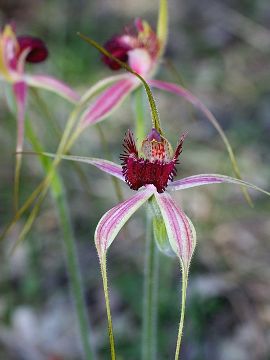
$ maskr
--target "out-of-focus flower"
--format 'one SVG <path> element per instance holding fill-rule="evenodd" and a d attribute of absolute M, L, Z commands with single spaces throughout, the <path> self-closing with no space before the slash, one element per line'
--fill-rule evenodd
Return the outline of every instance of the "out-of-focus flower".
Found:
<path fill-rule="evenodd" d="M 126 63 L 135 71 L 139 74 L 145 77 L 154 71 L 160 54 L 161 44 L 156 34 L 148 23 L 141 19 L 136 19 L 133 27 L 126 27 L 123 33 L 110 39 L 103 47 L 116 58 Z M 109 57 L 103 55 L 102 59 L 106 65 L 108 65 L 110 69 L 115 70 L 121 69 L 121 66 Z"/>
<path fill-rule="evenodd" d="M 69 87 L 62 82 L 52 77 L 45 75 L 31 75 L 25 72 L 25 67 L 26 63 L 39 63 L 47 59 L 48 53 L 46 46 L 42 40 L 31 36 L 17 36 L 12 25 L 6 25 L 0 35 L 0 80 L 12 84 L 17 104 L 18 126 L 17 152 L 22 151 L 23 140 L 24 120 L 27 91 L 27 86 L 31 86 L 41 88 L 52 91 L 74 103 L 75 103 L 79 100 L 79 96 Z"/>
<path fill-rule="evenodd" d="M 136 19 L 133 26 L 126 27 L 122 34 L 113 37 L 103 46 L 112 56 L 126 64 L 134 71 L 148 81 L 152 77 L 153 77 L 157 69 L 160 57 L 163 51 L 165 43 L 160 40 L 158 36 L 147 22 L 141 19 Z M 128 95 L 141 85 L 141 81 L 132 74 L 128 73 L 109 77 L 96 84 L 97 87 L 100 82 L 100 87 L 107 87 L 90 105 L 82 116 L 81 123 L 83 127 L 99 122 L 105 118 L 119 106 Z M 103 54 L 102 60 L 111 70 L 116 71 L 122 69 L 121 65 L 111 58 Z"/>

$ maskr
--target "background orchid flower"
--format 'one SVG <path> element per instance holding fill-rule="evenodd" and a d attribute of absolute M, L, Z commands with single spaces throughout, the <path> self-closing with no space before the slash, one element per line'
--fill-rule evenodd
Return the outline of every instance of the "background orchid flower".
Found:
<path fill-rule="evenodd" d="M 162 45 L 157 35 L 148 23 L 141 19 L 136 19 L 133 26 L 129 26 L 124 29 L 123 33 L 112 38 L 104 45 L 105 50 L 113 56 L 111 57 L 102 55 L 102 61 L 113 71 L 121 70 L 122 66 L 117 62 L 112 58 L 114 58 L 126 64 L 135 72 L 143 77 L 147 80 L 153 76 L 157 68 Z M 124 99 L 140 86 L 140 81 L 130 73 L 128 74 L 116 75 L 103 80 L 99 83 L 103 86 L 109 85 L 86 110 L 82 116 L 81 121 L 81 126 L 85 127 L 99 122 L 107 117 L 122 103 Z"/>
<path fill-rule="evenodd" d="M 25 72 L 25 63 L 38 63 L 46 60 L 48 53 L 46 46 L 42 40 L 31 36 L 16 36 L 14 29 L 11 25 L 6 25 L 0 35 L 0 80 L 11 83 L 13 86 L 14 94 L 16 99 L 18 116 L 18 135 L 16 152 L 22 151 L 23 137 L 23 127 L 27 90 L 27 86 L 37 87 L 52 91 L 74 103 L 78 101 L 79 97 L 73 90 L 63 83 L 55 78 L 43 75 L 30 75 Z"/>
<path fill-rule="evenodd" d="M 52 77 L 45 75 L 31 75 L 25 72 L 25 63 L 38 63 L 46 60 L 48 53 L 47 47 L 41 39 L 30 36 L 17 36 L 13 27 L 8 23 L 0 34 L 0 80 L 15 84 L 22 82 L 30 86 L 42 88 L 54 92 L 72 102 L 75 103 L 79 100 L 79 97 L 72 89 L 62 82 Z"/>
<path fill-rule="evenodd" d="M 96 228 L 95 235 L 95 242 L 101 266 L 108 315 L 109 325 L 109 333 L 111 344 L 112 358 L 115 358 L 112 327 L 107 285 L 106 264 L 106 253 L 119 232 L 132 215 L 143 205 L 148 201 L 153 213 L 154 232 L 158 246 L 168 240 L 167 247 L 179 258 L 182 271 L 182 309 L 176 348 L 175 359 L 178 359 L 183 329 L 188 272 L 191 260 L 196 244 L 196 233 L 192 222 L 171 196 L 171 192 L 204 185 L 223 183 L 230 183 L 253 188 L 270 196 L 270 193 L 244 181 L 220 174 L 202 174 L 186 177 L 179 180 L 174 180 L 177 171 L 176 166 L 179 162 L 178 158 L 182 151 L 185 134 L 181 136 L 178 144 L 174 152 L 168 140 L 154 127 L 138 149 L 132 133 L 128 131 L 123 142 L 124 150 L 120 157 L 122 161 L 121 165 L 102 159 L 74 156 L 62 155 L 61 158 L 90 164 L 111 175 L 127 183 L 130 188 L 137 192 L 132 197 L 118 204 L 103 215 Z M 162 239 L 158 239 L 158 228 L 164 229 Z M 55 154 L 42 153 L 47 156 L 55 158 Z"/>
<path fill-rule="evenodd" d="M 30 75 L 25 72 L 25 66 L 27 62 L 33 64 L 43 62 L 48 57 L 48 51 L 46 46 L 42 40 L 31 36 L 16 36 L 14 29 L 11 25 L 6 25 L 0 35 L 0 80 L 7 82 L 12 84 L 17 107 L 17 136 L 16 153 L 21 152 L 23 147 L 24 131 L 24 122 L 26 105 L 27 91 L 28 86 L 43 88 L 47 90 L 52 91 L 65 98 L 74 104 L 79 100 L 79 96 L 69 87 L 62 82 L 52 77 L 45 75 Z M 18 187 L 20 168 L 20 156 L 18 153 L 17 158 L 15 174 L 15 208 L 17 208 Z"/>

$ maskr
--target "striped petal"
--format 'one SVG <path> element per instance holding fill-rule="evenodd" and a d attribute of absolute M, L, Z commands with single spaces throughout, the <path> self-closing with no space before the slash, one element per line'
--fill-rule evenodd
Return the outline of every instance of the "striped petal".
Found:
<path fill-rule="evenodd" d="M 96 167 L 102 171 L 119 179 L 123 181 L 125 181 L 125 180 L 122 174 L 122 167 L 119 165 L 113 162 L 102 159 L 96 158 L 78 156 L 68 155 L 59 155 L 60 158 L 66 160 L 75 161 L 85 163 L 92 165 Z M 54 158 L 55 158 L 56 154 L 49 153 L 45 152 L 42 153 L 39 154 L 41 155 Z"/>
<path fill-rule="evenodd" d="M 133 214 L 152 196 L 155 191 L 152 187 L 147 188 L 147 189 L 140 191 L 134 196 L 127 200 L 117 205 L 110 210 L 102 217 L 97 226 L 95 233 L 95 242 L 99 257 L 101 259 L 105 256 L 108 249 L 111 244 L 121 229 Z"/>
<path fill-rule="evenodd" d="M 214 184 L 221 183 L 229 183 L 236 184 L 242 186 L 249 187 L 256 190 L 266 194 L 270 196 L 270 193 L 250 183 L 231 177 L 223 175 L 215 174 L 201 174 L 199 175 L 195 175 L 178 180 L 172 182 L 168 185 L 167 189 L 172 191 L 177 190 L 181 190 L 193 187 L 204 185 Z"/>
<path fill-rule="evenodd" d="M 103 89 L 107 87 L 112 83 L 118 82 L 120 80 L 127 79 L 129 76 L 129 74 L 119 74 L 121 75 L 116 75 L 108 77 L 104 79 L 100 80 L 88 89 L 81 98 L 80 101 L 80 103 L 84 103 L 90 100 L 94 94 L 101 92 Z"/>
<path fill-rule="evenodd" d="M 88 125 L 92 125 L 102 120 L 110 115 L 124 100 L 138 85 L 138 81 L 131 76 L 120 80 L 108 88 L 102 93 L 98 96 L 94 103 L 92 103 L 82 116 L 81 123 L 81 127 L 87 127 Z"/>
<path fill-rule="evenodd" d="M 188 270 L 193 253 L 195 248 L 196 242 L 196 234 L 195 229 L 191 221 L 185 214 L 175 203 L 169 194 L 165 192 L 161 194 L 155 193 L 156 200 L 160 208 L 161 213 L 166 227 L 167 233 L 171 246 L 173 250 L 180 259 L 184 270 L 186 274 Z"/>
<path fill-rule="evenodd" d="M 49 76 L 43 75 L 24 75 L 23 78 L 26 83 L 30 86 L 41 88 L 55 93 L 73 103 L 77 103 L 79 101 L 80 97 L 78 94 L 67 85 L 61 81 Z"/>
<path fill-rule="evenodd" d="M 128 53 L 128 63 L 132 70 L 144 77 L 150 72 L 152 65 L 152 61 L 151 57 L 146 49 L 138 48 L 137 49 L 131 50 Z"/>

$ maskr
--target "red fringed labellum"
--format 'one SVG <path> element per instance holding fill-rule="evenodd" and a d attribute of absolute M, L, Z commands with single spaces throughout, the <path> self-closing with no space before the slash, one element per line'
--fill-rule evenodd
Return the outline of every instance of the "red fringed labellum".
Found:
<path fill-rule="evenodd" d="M 142 143 L 141 151 L 143 156 L 139 156 L 139 154 L 134 139 L 133 135 L 129 130 L 123 142 L 124 152 L 121 156 L 123 174 L 127 183 L 132 190 L 137 190 L 143 186 L 150 184 L 154 185 L 159 193 L 164 192 L 170 180 L 171 182 L 176 174 L 176 165 L 178 162 L 178 158 L 181 152 L 185 135 L 181 137 L 178 145 L 174 153 L 173 152 L 169 143 L 165 138 L 160 135 L 156 129 L 153 129 Z"/>
<path fill-rule="evenodd" d="M 26 61 L 32 63 L 38 63 L 44 61 L 48 56 L 48 51 L 46 46 L 44 42 L 40 39 L 35 37 L 29 36 L 18 36 L 17 39 L 19 47 L 19 51 L 17 55 L 18 58 L 24 50 L 29 49 L 29 53 L 26 57 Z"/>

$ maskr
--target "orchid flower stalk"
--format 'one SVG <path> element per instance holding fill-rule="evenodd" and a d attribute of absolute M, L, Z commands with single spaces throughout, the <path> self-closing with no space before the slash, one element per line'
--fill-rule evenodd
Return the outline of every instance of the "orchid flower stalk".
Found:
<path fill-rule="evenodd" d="M 15 211 L 18 207 L 19 185 L 19 181 L 21 162 L 21 156 L 19 153 L 23 150 L 24 128 L 24 122 L 26 106 L 28 86 L 43 88 L 47 90 L 52 91 L 65 98 L 70 102 L 75 103 L 79 100 L 79 96 L 70 88 L 62 82 L 52 77 L 44 75 L 31 75 L 25 72 L 25 66 L 27 62 L 33 64 L 42 62 L 48 57 L 48 51 L 43 41 L 37 38 L 30 36 L 16 36 L 14 29 L 11 25 L 6 25 L 0 35 L 0 80 L 12 84 L 17 106 L 17 125 L 16 164 L 14 186 L 14 199 Z"/>
<path fill-rule="evenodd" d="M 169 249 L 176 254 L 179 259 L 182 273 L 182 295 L 181 312 L 175 354 L 175 360 L 179 358 L 184 322 L 186 295 L 189 269 L 191 260 L 196 244 L 196 231 L 191 221 L 184 212 L 175 202 L 170 195 L 170 190 L 180 190 L 191 187 L 226 182 L 254 188 L 268 195 L 270 193 L 244 181 L 222 175 L 210 174 L 197 175 L 174 181 L 186 133 L 181 136 L 174 152 L 168 140 L 164 137 L 154 99 L 146 81 L 143 81 L 149 100 L 152 116 L 152 130 L 142 142 L 139 149 L 132 133 L 128 131 L 123 142 L 124 150 L 120 157 L 122 162 L 121 166 L 106 160 L 56 154 L 57 158 L 67 159 L 89 163 L 127 183 L 130 188 L 137 192 L 131 198 L 120 203 L 107 212 L 98 223 L 95 233 L 95 242 L 100 262 L 108 321 L 108 326 L 111 354 L 112 360 L 116 359 L 115 346 L 108 288 L 108 284 L 106 263 L 107 251 L 121 229 L 133 214 L 144 204 L 148 203 L 153 212 L 154 219 L 153 224 L 157 242 L 161 248 Z M 43 155 L 55 157 L 55 155 L 48 153 L 43 153 Z"/>

